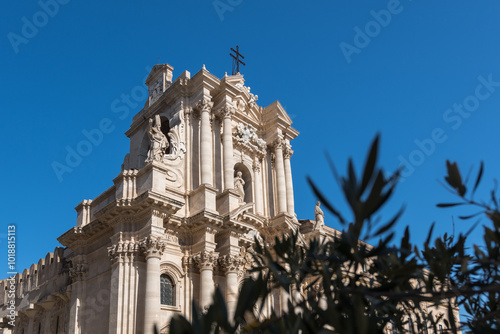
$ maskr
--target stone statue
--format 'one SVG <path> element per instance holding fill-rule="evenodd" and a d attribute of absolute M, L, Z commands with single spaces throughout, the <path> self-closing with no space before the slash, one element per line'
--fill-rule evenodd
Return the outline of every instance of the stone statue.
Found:
<path fill-rule="evenodd" d="M 150 145 L 147 158 L 146 163 L 153 161 L 162 161 L 167 149 L 169 146 L 168 140 L 161 130 L 161 120 L 159 115 L 155 115 L 154 123 L 152 118 L 149 119 L 148 136 L 150 140 Z"/>
<path fill-rule="evenodd" d="M 324 214 L 320 207 L 320 202 L 319 200 L 316 204 L 315 209 L 315 221 L 314 230 L 318 230 L 322 228 L 324 225 Z"/>
<path fill-rule="evenodd" d="M 245 195 L 244 186 L 245 182 L 242 177 L 242 172 L 238 170 L 237 175 L 234 180 L 234 183 L 235 189 L 238 193 L 240 195 L 240 199 L 243 201 L 244 201 Z"/>

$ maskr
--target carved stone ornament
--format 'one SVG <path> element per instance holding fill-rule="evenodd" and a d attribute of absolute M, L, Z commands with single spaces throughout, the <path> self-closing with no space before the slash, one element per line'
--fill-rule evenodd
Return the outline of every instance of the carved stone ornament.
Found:
<path fill-rule="evenodd" d="M 249 125 L 244 125 L 243 123 L 239 123 L 237 127 L 235 128 L 233 132 L 235 144 L 243 147 L 251 151 L 264 155 L 266 151 L 266 142 L 258 137 L 256 133 L 256 129 Z"/>
<path fill-rule="evenodd" d="M 164 92 L 163 87 L 163 79 L 161 76 L 155 83 L 150 86 L 149 90 L 150 100 L 150 104 L 153 104 L 163 93 Z"/>
<path fill-rule="evenodd" d="M 211 251 L 203 251 L 198 254 L 194 256 L 193 255 L 193 260 L 200 270 L 205 270 L 214 268 L 217 262 L 219 254 Z"/>
<path fill-rule="evenodd" d="M 182 160 L 186 152 L 186 148 L 184 138 L 184 123 L 180 123 L 182 124 L 177 125 L 170 129 L 168 136 L 170 139 L 170 153 L 165 156 L 165 160 L 174 160 L 178 158 Z"/>
<path fill-rule="evenodd" d="M 140 250 L 140 244 L 133 240 L 121 241 L 121 239 L 118 243 L 114 244 L 108 248 L 108 255 L 110 258 L 112 264 L 118 262 L 122 262 L 126 260 L 133 260 L 134 257 L 137 256 Z"/>
<path fill-rule="evenodd" d="M 81 262 L 77 262 L 75 263 L 71 262 L 71 265 L 69 269 L 69 275 L 72 282 L 81 281 L 84 279 L 87 273 L 88 269 L 88 267 L 87 263 Z"/>
<path fill-rule="evenodd" d="M 240 254 L 240 256 L 242 260 L 242 264 L 245 270 L 246 269 L 250 269 L 252 266 L 254 261 L 253 258 L 253 254 L 252 256 L 253 249 L 249 248 L 241 247 Z"/>
<path fill-rule="evenodd" d="M 140 242 L 140 247 L 142 251 L 143 251 L 146 258 L 146 259 L 150 257 L 161 257 L 166 246 L 165 242 L 160 241 L 157 237 L 148 236 Z"/>

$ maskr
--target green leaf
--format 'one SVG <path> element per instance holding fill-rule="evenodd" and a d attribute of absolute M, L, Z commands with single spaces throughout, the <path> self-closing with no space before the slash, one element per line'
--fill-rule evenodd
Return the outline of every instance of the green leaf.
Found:
<path fill-rule="evenodd" d="M 364 170 L 361 187 L 359 191 L 359 196 L 363 193 L 370 182 L 373 178 L 375 174 L 374 172 L 376 164 L 378 153 L 379 138 L 381 137 L 377 134 L 371 145 L 370 151 L 365 164 Z"/>
<path fill-rule="evenodd" d="M 466 204 L 467 203 L 462 202 L 460 203 L 440 203 L 435 206 L 442 208 L 458 206 Z"/>
<path fill-rule="evenodd" d="M 480 168 L 472 193 L 472 195 L 474 194 L 481 180 L 483 173 L 484 169 L 484 165 L 483 161 L 481 161 Z"/>

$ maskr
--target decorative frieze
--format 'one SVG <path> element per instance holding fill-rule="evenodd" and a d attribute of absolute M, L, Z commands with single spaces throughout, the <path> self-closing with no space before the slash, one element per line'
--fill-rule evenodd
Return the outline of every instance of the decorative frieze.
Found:
<path fill-rule="evenodd" d="M 139 253 L 141 249 L 141 245 L 137 242 L 133 240 L 129 240 L 125 241 L 120 240 L 118 243 L 114 244 L 108 248 L 108 255 L 110 258 L 112 264 L 119 262 L 132 261 Z"/>

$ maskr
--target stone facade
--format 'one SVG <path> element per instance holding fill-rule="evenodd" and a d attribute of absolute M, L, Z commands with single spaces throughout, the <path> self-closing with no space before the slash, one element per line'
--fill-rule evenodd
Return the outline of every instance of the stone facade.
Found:
<path fill-rule="evenodd" d="M 0 333 L 46 334 L 81 333 L 151 334 L 154 323 L 166 334 L 170 318 L 176 314 L 183 314 L 189 319 L 193 311 L 191 300 L 202 310 L 209 304 L 216 285 L 224 292 L 229 312 L 235 312 L 238 288 L 245 275 L 248 264 L 246 250 L 251 247 L 255 236 L 269 238 L 299 227 L 306 239 L 314 236 L 335 237 L 337 231 L 325 226 L 314 228 L 314 222 L 297 220 L 295 213 L 291 163 L 292 152 L 290 143 L 299 133 L 291 126 L 292 121 L 278 101 L 262 108 L 240 74 L 218 78 L 203 68 L 193 76 L 186 71 L 173 80 L 173 68 L 167 64 L 154 66 L 146 81 L 149 91 L 149 97 L 144 107 L 135 117 L 126 135 L 130 138 L 130 150 L 113 185 L 93 200 L 84 200 L 77 207 L 77 224 L 57 239 L 66 248 L 59 248 L 15 277 L 15 328 L 9 327 L 8 293 L 10 280 L 1 280 L 0 313 Z M 268 308 L 280 311 L 286 296 L 275 295 L 268 303 Z"/>

